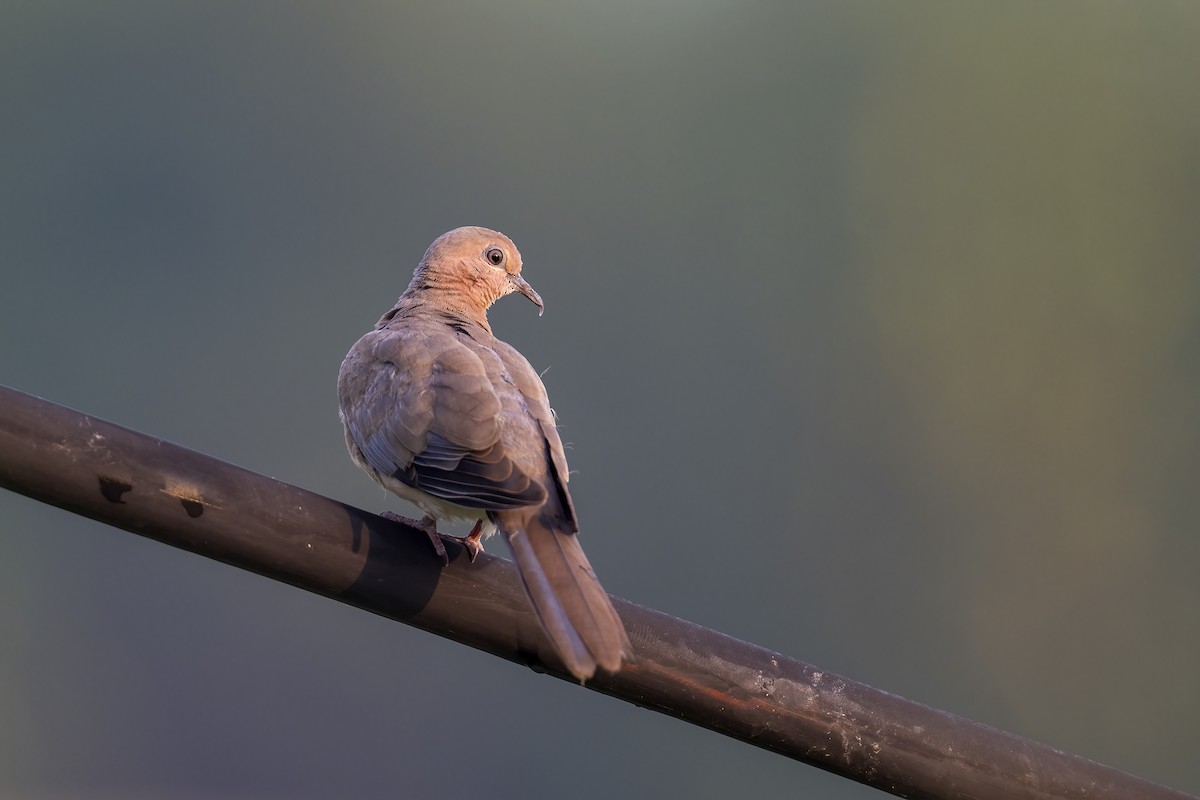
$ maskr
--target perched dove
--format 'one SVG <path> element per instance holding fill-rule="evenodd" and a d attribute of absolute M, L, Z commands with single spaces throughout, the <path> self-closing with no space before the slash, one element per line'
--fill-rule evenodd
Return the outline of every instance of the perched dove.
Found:
<path fill-rule="evenodd" d="M 615 672 L 632 649 L 622 624 L 579 544 L 576 515 L 567 488 L 568 468 L 545 388 L 536 372 L 518 351 L 493 335 L 485 312 L 497 299 L 516 291 L 543 308 L 542 300 L 521 275 L 522 257 L 509 237 L 485 228 L 464 226 L 434 240 L 417 267 L 409 287 L 379 322 L 352 347 L 341 366 L 338 384 L 341 417 L 350 454 L 355 463 L 387 489 L 418 506 L 427 516 L 413 525 L 426 531 L 443 557 L 446 553 L 436 532 L 436 521 L 475 521 L 474 529 L 463 541 L 473 559 L 482 548 L 481 540 L 499 529 L 513 551 L 520 574 L 538 618 L 566 667 L 580 682 L 589 679 L 598 667 Z"/>

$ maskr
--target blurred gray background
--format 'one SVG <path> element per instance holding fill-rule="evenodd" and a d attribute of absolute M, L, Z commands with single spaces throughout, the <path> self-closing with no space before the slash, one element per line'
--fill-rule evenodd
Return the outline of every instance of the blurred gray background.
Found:
<path fill-rule="evenodd" d="M 411 511 L 360 474 L 345 456 L 333 389 L 341 356 L 402 291 L 429 241 L 463 223 L 496 227 L 515 238 L 547 314 L 513 298 L 493 309 L 492 326 L 541 369 L 564 426 L 587 551 L 609 591 L 880 687 L 1184 789 L 1200 793 L 1200 537 L 1200 98 L 1200 5 L 1184 2 L 832 3 L 680 2 L 675 3 L 6 2 L 0 12 L 0 381 L 371 510 Z M 318 597 L 0 492 L 0 797 L 181 798 L 760 796 L 879 797 L 873 790 Z"/>

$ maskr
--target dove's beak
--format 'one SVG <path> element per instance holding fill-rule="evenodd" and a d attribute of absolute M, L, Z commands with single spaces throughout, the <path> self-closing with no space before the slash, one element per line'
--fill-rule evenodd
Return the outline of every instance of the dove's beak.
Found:
<path fill-rule="evenodd" d="M 515 290 L 523 295 L 533 302 L 539 309 L 539 317 L 544 313 L 544 304 L 540 296 L 525 279 L 519 275 L 510 275 L 510 282 Z"/>

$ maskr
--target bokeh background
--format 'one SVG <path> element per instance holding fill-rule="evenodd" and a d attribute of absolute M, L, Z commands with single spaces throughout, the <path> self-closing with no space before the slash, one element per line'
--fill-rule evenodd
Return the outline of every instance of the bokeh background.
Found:
<path fill-rule="evenodd" d="M 355 470 L 344 453 L 333 386 L 342 355 L 394 300 L 432 238 L 463 223 L 497 227 L 516 239 L 547 314 L 516 298 L 495 307 L 492 325 L 541 368 L 564 425 L 587 549 L 608 590 L 874 685 L 1193 792 L 1200 792 L 1200 491 L 1200 5 L 1186 2 L 834 3 L 696 2 L 590 3 L 4 2 L 0 22 L 0 381 L 371 510 L 407 510 Z M 184 798 L 763 796 L 875 797 L 873 790 L 318 597 L 0 492 L 0 796 L 19 798 Z"/>

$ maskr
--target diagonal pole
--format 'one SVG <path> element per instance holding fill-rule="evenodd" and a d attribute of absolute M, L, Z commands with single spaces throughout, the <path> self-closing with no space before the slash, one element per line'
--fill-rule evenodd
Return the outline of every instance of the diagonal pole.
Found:
<path fill-rule="evenodd" d="M 0 486 L 94 519 L 362 608 L 569 680 L 542 633 L 510 562 L 484 554 L 472 565 L 459 545 L 448 541 L 452 562 L 444 568 L 423 534 L 358 509 L 175 445 L 0 385 Z M 1190 796 L 1023 738 L 895 696 L 671 616 L 614 597 L 639 659 L 615 675 L 597 675 L 588 688 L 670 715 L 906 798 L 1046 799 L 1057 798 L 1179 800 Z"/>

